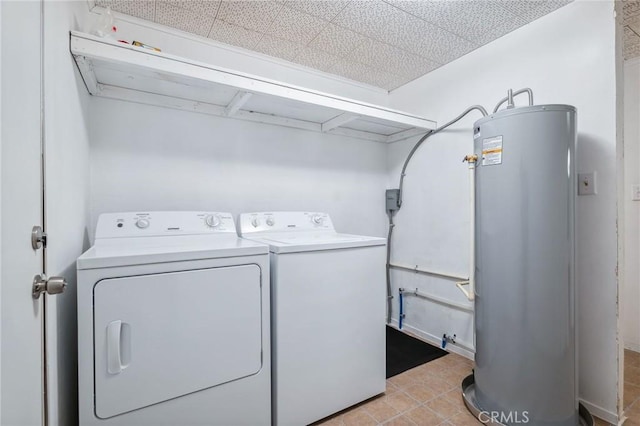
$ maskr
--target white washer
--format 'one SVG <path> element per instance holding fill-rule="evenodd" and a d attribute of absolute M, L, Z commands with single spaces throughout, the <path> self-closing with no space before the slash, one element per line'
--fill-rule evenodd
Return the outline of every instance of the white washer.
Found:
<path fill-rule="evenodd" d="M 274 212 L 270 213 L 249 213 L 240 215 L 240 233 L 242 237 L 269 244 L 271 253 L 273 412 L 275 426 L 300 426 L 314 422 L 385 391 L 385 297 L 385 240 L 380 238 L 340 234 L 336 232 L 327 213 Z"/>
<path fill-rule="evenodd" d="M 78 259 L 78 336 L 79 424 L 84 425 L 201 425 L 240 426 L 269 425 L 271 421 L 269 256 L 267 246 L 238 238 L 231 213 L 206 212 L 102 213 L 97 224 L 95 245 Z"/>

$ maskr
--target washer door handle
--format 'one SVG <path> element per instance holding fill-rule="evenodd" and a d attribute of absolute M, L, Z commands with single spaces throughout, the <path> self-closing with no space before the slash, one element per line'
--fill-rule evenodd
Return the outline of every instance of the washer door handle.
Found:
<path fill-rule="evenodd" d="M 121 361 L 121 352 L 120 347 L 122 323 L 121 319 L 109 323 L 107 329 L 107 369 L 109 374 L 120 374 L 123 368 Z"/>

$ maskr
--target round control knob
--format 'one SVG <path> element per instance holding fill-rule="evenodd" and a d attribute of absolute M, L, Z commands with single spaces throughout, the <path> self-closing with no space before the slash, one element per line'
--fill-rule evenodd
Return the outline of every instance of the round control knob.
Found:
<path fill-rule="evenodd" d="M 317 214 L 316 214 L 312 216 L 312 222 L 317 225 L 322 225 L 324 220 L 322 216 Z"/>
<path fill-rule="evenodd" d="M 251 220 L 251 222 L 252 226 L 256 228 L 260 225 L 260 220 L 256 217 Z"/>
<path fill-rule="evenodd" d="M 205 217 L 205 222 L 208 227 L 214 228 L 220 225 L 221 221 L 219 216 L 217 215 L 209 215 Z"/>
<path fill-rule="evenodd" d="M 148 219 L 140 218 L 135 223 L 136 227 L 137 227 L 140 229 L 144 229 L 149 227 L 150 223 Z"/>
<path fill-rule="evenodd" d="M 266 220 L 266 224 L 269 226 L 273 226 L 275 223 L 275 219 L 274 221 L 273 217 L 268 217 Z"/>

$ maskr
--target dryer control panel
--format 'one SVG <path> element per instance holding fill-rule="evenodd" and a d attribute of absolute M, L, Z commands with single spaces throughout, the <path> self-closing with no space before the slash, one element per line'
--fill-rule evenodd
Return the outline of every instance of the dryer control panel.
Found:
<path fill-rule="evenodd" d="M 316 231 L 326 231 L 335 232 L 330 216 L 326 213 L 320 212 L 257 212 L 253 213 L 244 213 L 239 216 L 240 235 L 260 232 L 277 232 Z"/>
<path fill-rule="evenodd" d="M 152 211 L 146 212 L 103 213 L 99 217 L 96 232 L 96 239 L 107 238 L 127 238 L 143 236 L 199 235 L 217 233 L 236 233 L 234 221 L 231 213 L 191 211 Z"/>

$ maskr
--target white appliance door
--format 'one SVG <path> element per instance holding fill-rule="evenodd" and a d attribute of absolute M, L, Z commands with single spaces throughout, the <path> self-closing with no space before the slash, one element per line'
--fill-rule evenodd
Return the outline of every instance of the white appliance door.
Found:
<path fill-rule="evenodd" d="M 107 418 L 245 377 L 256 373 L 262 368 L 261 279 L 260 268 L 256 265 L 238 266 L 107 279 L 98 282 L 94 287 L 95 385 L 95 407 L 97 418 Z"/>

